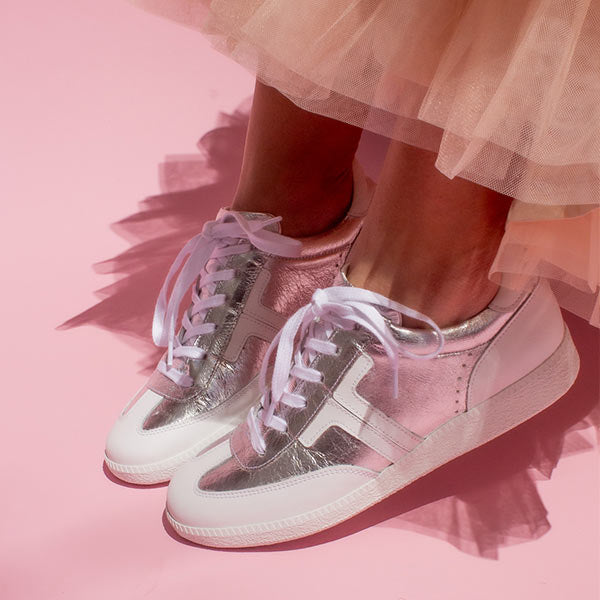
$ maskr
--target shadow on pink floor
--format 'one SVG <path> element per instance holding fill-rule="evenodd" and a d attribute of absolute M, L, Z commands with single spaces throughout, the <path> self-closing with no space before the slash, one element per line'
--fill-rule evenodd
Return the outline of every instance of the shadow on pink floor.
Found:
<path fill-rule="evenodd" d="M 277 549 L 293 549 L 327 542 L 377 524 L 415 531 L 446 540 L 462 551 L 488 558 L 496 558 L 501 547 L 538 538 L 550 529 L 548 515 L 537 489 L 537 480 L 550 477 L 559 460 L 566 455 L 589 450 L 595 447 L 588 427 L 598 428 L 598 402 L 600 395 L 597 368 L 599 361 L 599 332 L 577 317 L 565 315 L 582 359 L 579 378 L 570 392 L 552 407 L 512 432 L 441 468 L 357 517 L 330 530 L 303 540 L 279 545 Z M 242 107 L 231 115 L 222 115 L 219 126 L 202 137 L 198 145 L 199 155 L 169 156 L 160 166 L 161 194 L 144 200 L 138 212 L 116 223 L 113 229 L 132 244 L 128 250 L 95 266 L 98 272 L 117 276 L 117 281 L 98 292 L 100 302 L 66 322 L 62 328 L 91 324 L 122 335 L 137 347 L 142 355 L 140 370 L 150 373 L 163 352 L 152 345 L 150 334 L 155 299 L 171 262 L 185 242 L 199 231 L 205 221 L 213 218 L 218 208 L 227 205 L 232 196 L 239 171 L 248 117 L 247 107 Z M 377 176 L 388 141 L 374 135 L 364 134 L 358 156 L 370 175 Z"/>

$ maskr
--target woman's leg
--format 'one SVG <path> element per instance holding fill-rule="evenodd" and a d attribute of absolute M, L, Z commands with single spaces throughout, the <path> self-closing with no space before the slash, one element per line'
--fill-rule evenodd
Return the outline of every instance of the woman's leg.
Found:
<path fill-rule="evenodd" d="M 392 141 L 370 210 L 349 258 L 348 276 L 352 284 L 375 291 L 430 316 L 441 326 L 456 324 L 480 312 L 497 292 L 497 286 L 488 279 L 488 272 L 501 240 L 511 199 L 488 189 L 460 178 L 450 180 L 435 169 L 435 154 Z M 423 326 L 418 321 L 404 319 L 407 326 Z"/>
<path fill-rule="evenodd" d="M 363 130 L 350 125 L 302 110 L 276 90 L 257 81 L 246 141 L 241 176 L 232 209 L 265 212 L 283 216 L 282 226 L 284 234 L 298 237 L 319 233 L 326 230 L 343 218 L 352 196 L 352 161 Z"/>

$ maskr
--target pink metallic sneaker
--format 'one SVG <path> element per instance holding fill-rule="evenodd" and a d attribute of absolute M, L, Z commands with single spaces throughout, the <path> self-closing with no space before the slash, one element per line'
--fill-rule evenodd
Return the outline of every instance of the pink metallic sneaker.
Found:
<path fill-rule="evenodd" d="M 425 316 L 374 293 L 345 284 L 315 292 L 310 303 L 293 315 L 273 342 L 261 369 L 261 399 L 231 437 L 182 467 L 172 479 L 168 491 L 167 516 L 174 529 L 186 539 L 209 546 L 238 547 L 272 544 L 313 534 L 348 519 L 438 467 L 519 425 L 560 398 L 575 381 L 579 364 L 578 356 L 553 294 L 545 281 L 537 281 L 521 295 L 502 288 L 487 309 L 464 323 L 441 330 Z M 425 321 L 433 329 L 411 330 L 400 326 L 402 314 Z M 269 385 L 269 355 L 277 350 Z"/>
<path fill-rule="evenodd" d="M 176 468 L 228 434 L 244 419 L 260 392 L 257 376 L 263 356 L 270 342 L 289 316 L 309 301 L 315 288 L 331 285 L 360 227 L 373 191 L 373 184 L 355 163 L 353 203 L 345 219 L 329 232 L 297 241 L 279 234 L 279 219 L 265 214 L 221 210 L 216 220 L 205 225 L 202 232 L 185 245 L 171 268 L 158 298 L 153 326 L 153 337 L 156 344 L 168 348 L 155 373 L 122 412 L 109 434 L 106 443 L 105 462 L 112 473 L 125 481 L 142 484 L 167 481 Z M 179 333 L 175 333 L 180 303 L 192 283 L 192 306 L 185 312 Z M 167 294 L 171 281 L 181 267 L 168 301 Z"/>

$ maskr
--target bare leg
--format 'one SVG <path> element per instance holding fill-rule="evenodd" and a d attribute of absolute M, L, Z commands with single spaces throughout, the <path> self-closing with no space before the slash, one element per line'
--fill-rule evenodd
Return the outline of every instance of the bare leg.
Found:
<path fill-rule="evenodd" d="M 302 110 L 276 90 L 257 81 L 246 141 L 241 176 L 232 209 L 272 213 L 283 217 L 282 225 L 284 234 L 297 237 L 315 234 L 326 230 L 343 218 L 352 195 L 352 161 L 363 130 L 351 125 Z"/>
<path fill-rule="evenodd" d="M 390 146 L 375 196 L 364 225 L 350 256 L 348 273 L 350 281 L 355 285 L 373 290 L 426 314 L 442 326 L 456 324 L 480 312 L 496 294 L 497 286 L 488 279 L 488 272 L 501 240 L 511 199 L 488 189 L 459 178 L 450 180 L 434 168 L 435 154 L 393 141 Z M 406 318 L 405 325 L 415 327 L 423 326 L 419 322 Z"/>

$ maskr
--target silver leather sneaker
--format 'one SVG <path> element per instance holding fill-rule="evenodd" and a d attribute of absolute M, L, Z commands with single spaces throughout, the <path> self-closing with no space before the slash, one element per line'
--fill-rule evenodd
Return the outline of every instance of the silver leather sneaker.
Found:
<path fill-rule="evenodd" d="M 561 397 L 575 380 L 580 362 L 553 294 L 546 281 L 537 281 L 523 294 L 501 289 L 486 310 L 459 325 L 440 330 L 429 318 L 372 292 L 344 284 L 315 292 L 310 303 L 293 315 L 273 342 L 263 364 L 260 403 L 250 410 L 247 420 L 228 439 L 182 467 L 172 479 L 168 491 L 167 516 L 174 529 L 186 539 L 209 546 L 238 547 L 272 544 L 316 533 L 349 518 L 447 462 L 491 440 L 528 419 Z M 410 329 L 401 327 L 401 314 L 424 320 L 432 329 Z M 269 365 L 269 355 L 276 352 L 274 364 Z"/>
<path fill-rule="evenodd" d="M 177 467 L 230 433 L 244 418 L 259 393 L 257 374 L 267 347 L 288 317 L 309 301 L 314 289 L 331 285 L 360 227 L 373 191 L 373 184 L 355 163 L 353 201 L 347 216 L 334 228 L 323 234 L 296 240 L 280 235 L 279 219 L 266 214 L 221 210 L 215 221 L 206 224 L 200 234 L 188 242 L 175 261 L 165 281 L 157 303 L 153 326 L 154 342 L 168 348 L 154 374 L 123 410 L 109 434 L 106 443 L 105 462 L 112 473 L 127 482 L 149 484 L 168 480 Z M 180 302 L 192 285 L 192 304 L 184 314 L 179 332 L 175 334 Z M 170 284 L 179 270 L 175 284 Z"/>

